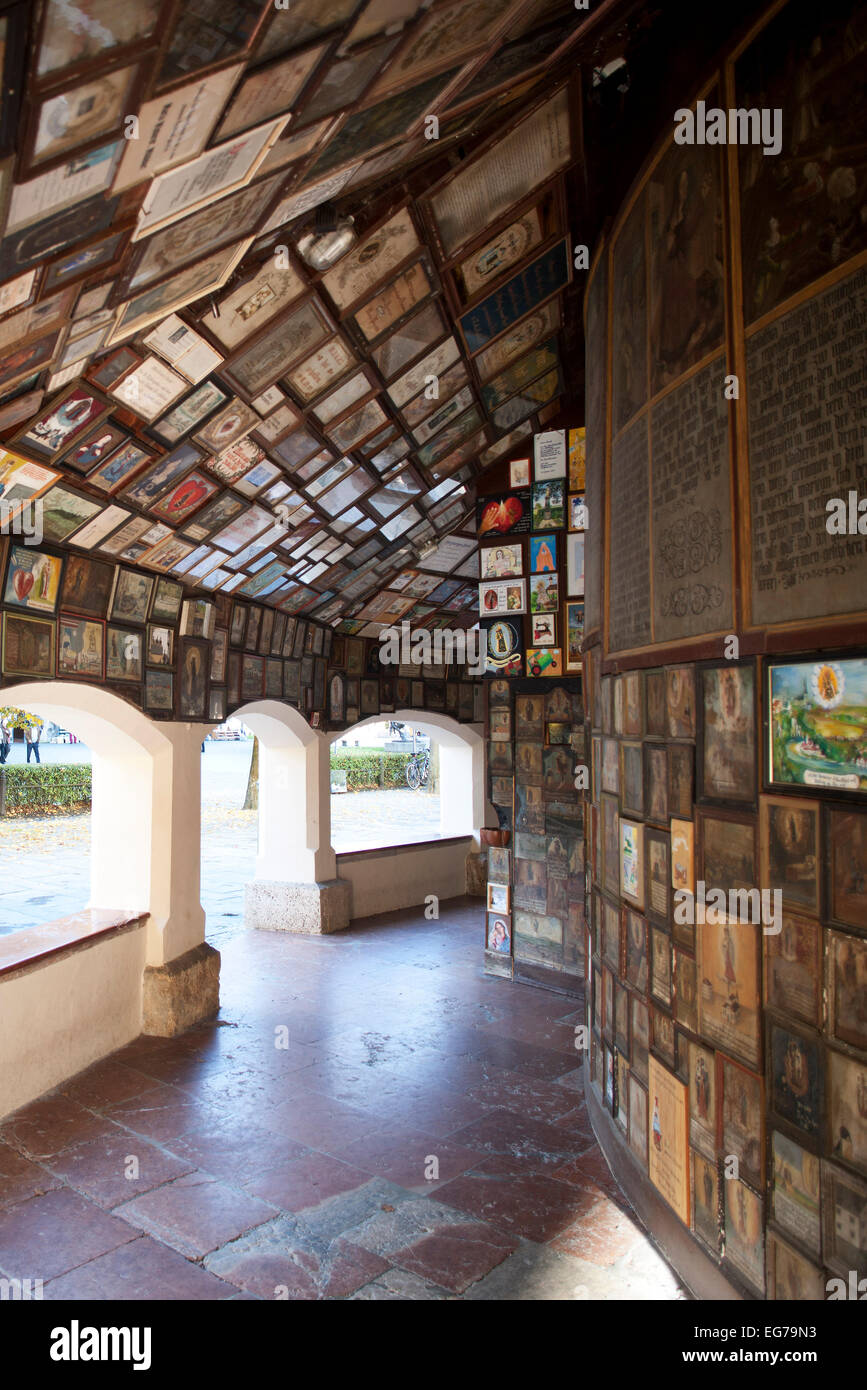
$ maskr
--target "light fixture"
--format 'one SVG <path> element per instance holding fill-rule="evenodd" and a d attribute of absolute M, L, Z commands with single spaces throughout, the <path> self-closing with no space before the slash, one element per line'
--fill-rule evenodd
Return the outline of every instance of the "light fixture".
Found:
<path fill-rule="evenodd" d="M 349 216 L 339 216 L 333 203 L 325 202 L 315 210 L 313 225 L 306 228 L 295 241 L 298 252 L 307 265 L 316 270 L 321 271 L 328 269 L 347 253 L 357 239 L 353 218 Z"/>

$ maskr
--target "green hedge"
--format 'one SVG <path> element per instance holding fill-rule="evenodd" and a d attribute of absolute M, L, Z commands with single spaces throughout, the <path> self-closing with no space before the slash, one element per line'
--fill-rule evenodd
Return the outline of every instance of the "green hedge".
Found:
<path fill-rule="evenodd" d="M 80 810 L 90 807 L 92 782 L 90 765 L 60 764 L 56 765 L 34 765 L 4 766 L 1 770 L 5 796 L 0 804 L 5 815 L 24 815 L 71 809 Z"/>
<path fill-rule="evenodd" d="M 350 791 L 368 789 L 406 787 L 405 771 L 410 755 L 402 753 L 371 752 L 331 754 L 331 770 L 345 770 L 347 774 L 347 787 Z"/>

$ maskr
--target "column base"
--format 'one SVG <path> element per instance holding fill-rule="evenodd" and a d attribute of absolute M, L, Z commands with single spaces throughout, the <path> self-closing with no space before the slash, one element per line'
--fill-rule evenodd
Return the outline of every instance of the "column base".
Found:
<path fill-rule="evenodd" d="M 320 883 L 294 883 L 279 881 L 255 880 L 247 883 L 245 890 L 245 926 L 249 929 L 289 932 L 295 934 L 319 935 L 337 932 L 349 926 L 351 883 L 347 880 L 335 879 Z"/>
<path fill-rule="evenodd" d="M 219 1008 L 220 953 L 208 944 L 204 943 L 161 966 L 146 967 L 143 979 L 143 1033 L 151 1036 L 172 1037 L 185 1031 L 197 1023 L 215 1016 Z"/>
<path fill-rule="evenodd" d="M 467 855 L 466 864 L 466 892 L 469 896 L 485 898 L 488 872 L 487 867 L 487 856 L 485 852 L 471 852 Z"/>

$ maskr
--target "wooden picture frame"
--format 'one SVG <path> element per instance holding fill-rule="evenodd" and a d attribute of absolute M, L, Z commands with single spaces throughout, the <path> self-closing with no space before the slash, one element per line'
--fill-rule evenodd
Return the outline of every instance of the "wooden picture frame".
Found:
<path fill-rule="evenodd" d="M 697 798 L 704 804 L 726 805 L 733 804 L 755 808 L 758 788 L 757 756 L 758 718 L 758 673 L 754 661 L 701 664 L 696 669 L 696 711 Z"/>

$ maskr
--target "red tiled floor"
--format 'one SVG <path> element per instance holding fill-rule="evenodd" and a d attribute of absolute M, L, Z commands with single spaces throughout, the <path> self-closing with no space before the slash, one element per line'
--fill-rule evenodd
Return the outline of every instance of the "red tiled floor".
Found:
<path fill-rule="evenodd" d="M 160 1084 L 142 1095 L 109 1107 L 105 1115 L 120 1125 L 160 1143 L 164 1143 L 182 1136 L 191 1130 L 196 1130 L 213 1118 L 213 1111 L 208 1105 L 198 1102 L 179 1088 Z"/>
<path fill-rule="evenodd" d="M 63 1085 L 60 1090 L 66 1098 L 93 1110 L 100 1111 L 112 1104 L 127 1100 L 153 1088 L 157 1083 L 153 1078 L 131 1067 L 110 1059 L 94 1065 Z"/>
<path fill-rule="evenodd" d="M 0 1125 L 0 1274 L 44 1279 L 46 1298 L 428 1299 L 501 1296 L 504 1287 L 525 1296 L 528 1261 L 553 1273 L 534 1277 L 532 1298 L 586 1285 L 589 1267 L 621 1297 L 615 1263 L 626 1254 L 633 1288 L 641 1270 L 647 1297 L 677 1297 L 676 1282 L 637 1226 L 595 1143 L 583 1099 L 583 1073 L 573 1047 L 574 1023 L 583 1017 L 575 1000 L 484 976 L 478 946 L 482 909 L 477 901 L 442 903 L 436 924 L 411 911 L 371 920 L 336 937 L 314 938 L 226 929 L 219 942 L 223 955 L 221 1016 L 175 1039 L 140 1038 Z M 280 1026 L 289 1028 L 289 1048 L 274 1047 Z M 140 1162 L 139 1180 L 125 1177 L 131 1156 Z"/>

